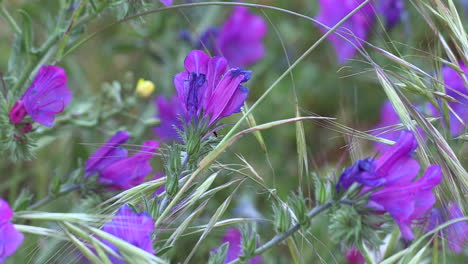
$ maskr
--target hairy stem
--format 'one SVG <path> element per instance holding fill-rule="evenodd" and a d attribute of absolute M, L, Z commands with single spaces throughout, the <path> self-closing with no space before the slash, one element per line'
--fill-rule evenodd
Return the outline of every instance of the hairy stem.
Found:
<path fill-rule="evenodd" d="M 257 256 L 262 254 L 291 236 L 297 232 L 301 227 L 301 225 L 300 224 L 296 224 L 288 230 L 286 232 L 279 234 L 274 237 L 269 241 L 255 250 L 254 254 L 251 257 Z M 333 201 L 329 201 L 321 205 L 317 206 L 307 213 L 307 216 L 311 219 L 330 208 L 333 204 Z M 240 258 L 238 258 L 228 263 L 231 264 L 240 263 Z"/>

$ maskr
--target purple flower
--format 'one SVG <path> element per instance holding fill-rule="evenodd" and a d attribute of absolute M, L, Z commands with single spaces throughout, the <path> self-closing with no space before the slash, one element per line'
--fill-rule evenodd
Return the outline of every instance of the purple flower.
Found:
<path fill-rule="evenodd" d="M 448 102 L 448 105 L 454 110 L 450 112 L 450 131 L 453 136 L 457 136 L 461 134 L 465 131 L 466 125 L 468 122 L 468 87 L 466 87 L 464 82 L 459 73 L 453 69 L 447 66 L 443 66 L 442 73 L 444 80 L 445 85 L 447 86 L 446 91 L 447 94 L 457 100 L 460 103 L 454 102 Z M 467 79 L 468 77 L 468 68 L 462 63 L 460 63 L 460 67 L 464 72 Z M 434 108 L 434 113 L 440 117 L 440 113 Z M 453 112 L 457 114 L 458 118 L 457 118 Z"/>
<path fill-rule="evenodd" d="M 371 133 L 372 135 L 387 139 L 394 141 L 398 140 L 401 133 L 402 132 L 393 128 L 386 128 L 402 123 L 398 115 L 394 109 L 390 101 L 386 100 L 383 104 L 381 108 L 380 117 L 380 123 L 376 125 L 372 130 L 377 130 Z M 375 148 L 378 152 L 383 153 L 389 150 L 392 146 L 379 142 L 375 142 L 374 145 Z M 418 125 L 417 129 L 418 133 L 425 139 L 425 133 Z M 385 131 L 386 130 L 390 131 L 382 133 L 381 131 Z"/>
<path fill-rule="evenodd" d="M 403 0 L 379 0 L 378 3 L 378 10 L 381 14 L 386 20 L 386 26 L 387 28 L 391 28 L 397 24 L 400 20 L 405 7 L 404 2 Z"/>
<path fill-rule="evenodd" d="M 455 253 L 461 253 L 467 242 L 468 244 L 468 221 L 459 221 L 454 224 L 450 225 L 445 229 L 440 231 L 440 234 L 446 239 L 448 247 Z M 426 230 L 428 232 L 447 221 L 447 219 L 451 220 L 464 217 L 463 213 L 459 207 L 456 203 L 450 202 L 448 208 L 449 209 L 433 209 L 430 217 L 428 223 Z"/>
<path fill-rule="evenodd" d="M 86 161 L 85 168 L 85 175 L 88 176 L 95 173 L 99 173 L 106 167 L 113 163 L 126 158 L 128 154 L 127 150 L 119 145 L 126 142 L 130 138 L 130 134 L 125 131 L 119 131 L 112 137 L 102 146 Z"/>
<path fill-rule="evenodd" d="M 135 213 L 130 206 L 124 205 L 119 210 L 112 220 L 104 225 L 102 229 L 106 232 L 123 240 L 149 253 L 154 254 L 152 243 L 151 234 L 154 230 L 154 223 L 152 218 L 146 213 Z M 123 264 L 128 262 L 116 258 L 110 255 L 109 257 L 113 264 Z M 120 253 L 116 246 L 105 240 L 106 244 L 117 253 Z"/>
<path fill-rule="evenodd" d="M 26 115 L 30 115 L 32 119 L 36 122 L 49 127 L 53 125 L 55 115 L 61 113 L 67 105 L 72 100 L 72 94 L 66 85 L 67 81 L 67 77 L 64 69 L 54 66 L 42 66 L 31 85 L 23 95 L 20 100 L 18 100 L 10 111 L 10 120 L 12 124 L 17 124 L 21 122 Z"/>
<path fill-rule="evenodd" d="M 437 165 L 433 165 L 429 167 L 421 178 L 415 180 L 419 172 L 420 168 L 419 164 L 411 157 L 411 153 L 416 149 L 417 143 L 412 133 L 404 130 L 400 138 L 394 146 L 393 146 L 378 159 L 376 160 L 370 158 L 356 162 L 353 166 L 344 171 L 341 176 L 337 185 L 337 190 L 348 189 L 354 181 L 364 186 L 362 190 L 363 193 L 373 190 L 378 187 L 383 187 L 372 193 L 369 201 L 368 206 L 379 212 L 388 212 L 399 226 L 403 237 L 410 240 L 414 238 L 411 228 L 412 224 L 423 217 L 426 212 L 435 204 L 435 198 L 431 189 L 438 185 L 442 179 L 441 168 Z"/>
<path fill-rule="evenodd" d="M 0 198 L 0 264 L 4 262 L 6 258 L 12 255 L 23 241 L 24 237 L 21 233 L 16 230 L 14 226 L 10 221 L 13 216 L 13 212 L 9 206 L 7 202 Z"/>
<path fill-rule="evenodd" d="M 364 42 L 366 40 L 374 22 L 375 14 L 372 9 L 372 4 L 367 4 L 352 16 L 338 28 L 336 32 L 352 42 L 356 46 L 360 48 Z M 336 0 L 320 0 L 319 3 L 321 9 L 316 19 L 323 24 L 331 28 L 362 3 L 365 0 L 343 0 L 338 4 Z M 335 34 L 329 34 L 328 39 L 333 46 L 338 57 L 338 62 L 342 64 L 346 63 L 348 59 L 352 58 L 356 52 L 356 48 L 345 40 Z M 325 34 L 328 30 L 320 26 L 320 30 Z"/>
<path fill-rule="evenodd" d="M 239 68 L 227 69 L 227 60 L 223 57 L 211 57 L 199 50 L 194 50 L 188 54 L 184 62 L 186 71 L 178 74 L 174 77 L 174 84 L 177 90 L 179 99 L 182 104 L 183 108 L 191 118 L 197 120 L 202 114 L 208 118 L 210 125 L 217 121 L 234 113 L 240 112 L 240 109 L 248 95 L 248 89 L 241 85 L 250 79 L 251 75 L 251 71 L 245 71 Z"/>
<path fill-rule="evenodd" d="M 133 187 L 144 182 L 146 176 L 152 172 L 152 168 L 149 160 L 154 156 L 154 152 L 158 149 L 159 143 L 155 141 L 146 141 L 139 152 L 130 157 L 119 160 L 102 169 L 98 181 L 102 183 L 118 189 L 125 190 Z"/>
<path fill-rule="evenodd" d="M 262 17 L 251 14 L 247 7 L 235 6 L 233 12 L 220 29 L 216 44 L 219 49 L 214 53 L 226 57 L 231 67 L 245 67 L 257 61 L 265 56 L 265 48 L 262 42 L 263 39 L 267 33 L 268 28 L 266 23 Z"/>
<path fill-rule="evenodd" d="M 348 264 L 365 264 L 365 260 L 363 256 L 360 251 L 353 247 L 349 249 L 348 248 L 345 252 L 345 256 L 346 262 Z"/>
<path fill-rule="evenodd" d="M 166 6 L 171 6 L 173 4 L 173 0 L 160 0 L 160 2 L 164 4 Z"/>
<path fill-rule="evenodd" d="M 177 130 L 183 130 L 183 124 L 180 118 L 189 122 L 189 118 L 184 110 L 182 105 L 177 96 L 167 99 L 163 96 L 158 96 L 155 101 L 156 108 L 158 109 L 158 117 L 162 123 L 153 129 L 157 137 L 162 141 L 176 140 L 180 142 L 181 138 Z"/>
<path fill-rule="evenodd" d="M 242 255 L 242 236 L 241 232 L 237 229 L 233 228 L 229 228 L 226 232 L 223 238 L 222 243 L 229 242 L 229 245 L 225 263 L 228 263 L 238 258 Z M 263 261 L 262 260 L 261 256 L 257 256 L 249 260 L 248 264 L 259 264 Z"/>

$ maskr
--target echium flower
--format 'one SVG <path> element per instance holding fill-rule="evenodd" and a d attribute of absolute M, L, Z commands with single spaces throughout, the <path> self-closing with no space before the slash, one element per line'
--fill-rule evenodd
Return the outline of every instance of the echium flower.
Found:
<path fill-rule="evenodd" d="M 183 109 L 187 112 L 188 116 L 194 120 L 207 119 L 209 126 L 223 118 L 240 111 L 242 106 L 248 95 L 248 89 L 241 85 L 250 79 L 252 73 L 239 68 L 234 68 L 228 69 L 228 65 L 227 60 L 223 57 L 211 57 L 199 50 L 194 50 L 187 55 L 184 63 L 186 71 L 177 74 L 174 78 L 174 84 L 177 90 L 179 99 L 182 103 Z"/>
<path fill-rule="evenodd" d="M 259 60 L 265 56 L 265 48 L 263 43 L 263 39 L 266 35 L 268 30 L 267 24 L 262 17 L 252 14 L 247 7 L 235 6 L 231 15 L 225 22 L 220 29 L 216 43 L 216 54 L 223 56 L 227 59 L 231 67 L 246 67 Z"/>
<path fill-rule="evenodd" d="M 23 241 L 24 237 L 20 232 L 16 230 L 14 226 L 10 221 L 13 216 L 13 212 L 9 206 L 7 202 L 0 198 L 0 264 L 4 263 L 7 257 L 11 256 L 16 251 L 19 246 Z"/>
<path fill-rule="evenodd" d="M 398 225 L 404 238 L 410 240 L 415 239 L 411 229 L 411 225 L 422 219 L 435 202 L 435 198 L 431 190 L 439 184 L 442 179 L 441 168 L 437 165 L 432 165 L 428 167 L 424 175 L 418 179 L 416 179 L 420 169 L 419 163 L 411 157 L 412 152 L 417 148 L 417 143 L 412 133 L 408 131 L 403 131 L 400 138 L 394 146 L 393 146 L 378 159 L 366 158 L 368 159 L 358 161 L 351 167 L 345 170 L 340 177 L 337 187 L 337 191 L 346 190 L 354 183 L 358 183 L 363 186 L 362 193 L 366 193 L 372 191 L 367 206 L 377 212 L 389 213 Z"/>
<path fill-rule="evenodd" d="M 160 2 L 164 4 L 166 6 L 171 6 L 173 4 L 173 0 L 160 0 Z"/>
<path fill-rule="evenodd" d="M 468 243 L 468 221 L 459 221 L 447 227 L 440 232 L 441 236 L 446 240 L 446 243 L 451 250 L 456 253 L 461 253 Z M 428 224 L 426 231 L 430 231 L 447 221 L 459 218 L 463 218 L 464 216 L 459 206 L 455 202 L 450 202 L 447 208 L 434 208 L 429 219 Z"/>
<path fill-rule="evenodd" d="M 242 235 L 240 231 L 235 228 L 231 228 L 226 231 L 226 232 L 222 240 L 222 244 L 227 242 L 230 244 L 229 245 L 225 261 L 225 263 L 228 263 L 242 256 Z M 262 258 L 261 256 L 257 256 L 249 260 L 248 264 L 258 264 L 262 263 Z"/>
<path fill-rule="evenodd" d="M 190 119 L 187 115 L 183 108 L 181 103 L 176 95 L 168 99 L 163 96 L 158 96 L 155 101 L 155 104 L 158 111 L 157 117 L 160 119 L 161 124 L 154 128 L 154 132 L 160 141 L 169 141 L 174 140 L 179 141 L 182 140 L 177 130 L 183 130 L 183 121 L 189 121 Z"/>
<path fill-rule="evenodd" d="M 108 185 L 114 188 L 125 190 L 133 187 L 144 182 L 146 176 L 152 172 L 152 168 L 150 164 L 150 160 L 154 155 L 159 146 L 159 143 L 155 141 L 148 141 L 144 142 L 140 151 L 130 157 L 127 157 L 128 151 L 120 146 L 129 139 L 130 135 L 128 132 L 123 131 L 119 131 L 102 146 L 87 160 L 85 168 L 85 177 L 94 174 L 99 174 L 98 181 L 103 184 Z"/>
<path fill-rule="evenodd" d="M 378 0 L 377 4 L 379 13 L 385 18 L 386 22 L 386 26 L 387 28 L 391 28 L 395 26 L 400 20 L 405 7 L 404 2 L 403 0 Z"/>
<path fill-rule="evenodd" d="M 52 127 L 55 117 L 55 115 L 61 113 L 71 100 L 73 95 L 67 87 L 67 77 L 64 69 L 54 66 L 42 66 L 36 76 L 31 85 L 19 100 L 14 105 L 9 114 L 11 124 L 18 124 L 22 122 L 26 115 L 31 116 L 32 120 L 45 126 Z M 27 133 L 32 129 L 31 124 L 26 124 L 25 129 L 23 129 L 23 133 Z"/>
<path fill-rule="evenodd" d="M 355 45 L 357 48 L 361 48 L 365 40 L 366 40 L 374 22 L 375 16 L 371 3 L 368 3 L 341 25 L 336 31 L 338 33 Z M 320 22 L 330 28 L 334 26 L 356 8 L 365 1 L 363 0 L 345 0 L 337 2 L 336 0 L 319 0 L 320 12 L 316 18 Z M 336 34 L 332 33 L 328 37 L 337 55 L 339 64 L 343 64 L 353 57 L 357 51 L 355 47 L 347 41 Z M 320 26 L 319 29 L 324 33 L 328 32 L 328 30 Z"/>
<path fill-rule="evenodd" d="M 149 253 L 154 254 L 154 250 L 152 246 L 152 242 L 151 235 L 154 230 L 154 222 L 148 213 L 135 213 L 130 206 L 124 205 L 119 210 L 112 220 L 112 221 L 105 223 L 102 229 L 106 232 L 127 242 Z M 113 264 L 123 264 L 128 262 L 123 260 L 123 255 L 121 260 L 109 254 L 109 257 Z M 119 254 L 120 253 L 116 246 L 107 241 L 104 241 L 113 251 Z"/>
<path fill-rule="evenodd" d="M 401 133 L 402 132 L 398 130 L 390 127 L 402 123 L 398 115 L 392 105 L 390 101 L 386 100 L 381 106 L 380 115 L 380 121 L 373 129 L 372 134 L 376 136 L 394 141 L 398 140 Z M 375 149 L 382 153 L 390 149 L 390 146 L 379 142 L 375 142 L 374 145 Z M 416 129 L 421 136 L 426 137 L 424 132 L 419 125 Z"/>
<path fill-rule="evenodd" d="M 443 66 L 442 73 L 446 87 L 446 93 L 453 98 L 459 102 L 448 102 L 448 104 L 454 112 L 450 111 L 450 121 L 449 119 L 450 127 L 450 131 L 453 136 L 457 136 L 463 133 L 466 129 L 466 125 L 468 122 L 468 88 L 465 84 L 459 73 L 455 70 L 447 66 Z M 468 80 L 468 68 L 464 64 L 460 62 L 460 67 L 463 71 Z M 440 113 L 435 109 L 433 109 L 436 115 L 440 115 Z"/>

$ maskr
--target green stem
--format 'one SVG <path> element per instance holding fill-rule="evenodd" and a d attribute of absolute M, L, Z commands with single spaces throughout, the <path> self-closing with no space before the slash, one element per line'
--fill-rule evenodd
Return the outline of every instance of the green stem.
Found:
<path fill-rule="evenodd" d="M 23 33 L 22 32 L 20 28 L 16 22 L 5 7 L 2 5 L 0 9 L 0 15 L 2 15 L 3 16 L 14 31 L 15 33 L 19 34 Z"/>
<path fill-rule="evenodd" d="M 286 232 L 279 234 L 274 237 L 269 241 L 255 250 L 254 254 L 250 257 L 258 256 L 267 251 L 276 245 L 280 243 L 294 234 L 301 228 L 301 224 L 296 224 L 288 230 Z M 310 219 L 311 219 L 330 208 L 333 204 L 333 201 L 329 201 L 312 209 L 307 215 Z M 240 263 L 240 258 L 238 258 L 228 263 L 233 264 Z"/>
<path fill-rule="evenodd" d="M 28 210 L 33 210 L 37 208 L 41 207 L 50 202 L 69 193 L 73 191 L 78 190 L 82 188 L 82 185 L 72 185 L 60 191 L 59 193 L 55 194 L 50 194 L 46 197 L 44 199 L 40 200 L 37 202 L 28 207 Z"/>

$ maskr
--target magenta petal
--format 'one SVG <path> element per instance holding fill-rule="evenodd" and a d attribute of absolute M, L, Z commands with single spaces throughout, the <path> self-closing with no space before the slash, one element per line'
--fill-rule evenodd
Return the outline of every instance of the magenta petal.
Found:
<path fill-rule="evenodd" d="M 173 0 L 160 0 L 160 2 L 164 4 L 166 6 L 171 6 L 173 4 Z"/>
<path fill-rule="evenodd" d="M 177 129 L 182 130 L 183 128 L 183 124 L 180 118 L 183 118 L 183 120 L 188 121 L 188 119 L 185 114 L 183 107 L 178 98 L 174 95 L 171 99 L 167 99 L 163 96 L 158 96 L 155 101 L 156 106 L 158 110 L 158 114 L 157 116 L 161 122 L 158 126 L 153 129 L 158 138 L 163 141 L 175 140 L 179 141 L 182 139 L 178 133 Z"/>
<path fill-rule="evenodd" d="M 151 235 L 154 230 L 154 222 L 148 214 L 144 213 L 135 213 L 130 206 L 124 205 L 119 210 L 112 220 L 104 225 L 102 229 L 106 232 L 123 240 L 149 253 L 154 254 L 152 243 Z M 128 263 L 109 255 L 113 264 Z M 117 253 L 118 251 L 116 246 L 107 241 L 103 241 Z"/>
<path fill-rule="evenodd" d="M 239 87 L 235 92 L 226 106 L 222 113 L 221 113 L 219 118 L 223 118 L 232 115 L 233 113 L 237 113 L 241 111 L 241 107 L 242 107 L 249 94 L 249 90 L 243 86 L 239 86 Z"/>
<path fill-rule="evenodd" d="M 229 228 L 226 232 L 224 237 L 223 238 L 222 243 L 229 242 L 229 246 L 225 261 L 225 263 L 228 263 L 240 257 L 242 253 L 242 236 L 241 232 L 237 229 L 233 228 Z M 250 264 L 258 264 L 262 262 L 262 260 L 261 256 L 258 256 L 253 258 L 247 263 Z"/>
<path fill-rule="evenodd" d="M 460 221 L 448 227 L 447 238 L 448 245 L 451 250 L 457 253 L 461 253 L 466 246 L 468 242 L 468 221 Z M 459 218 L 463 218 L 464 216 L 460 208 L 455 203 L 451 202 L 449 205 L 449 216 L 451 220 Z"/>
<path fill-rule="evenodd" d="M 371 4 L 367 4 L 352 16 L 339 27 L 336 32 L 339 33 L 354 44 L 358 48 L 363 46 L 364 40 L 366 40 L 374 22 L 375 14 L 372 9 Z M 348 14 L 361 4 L 365 0 L 360 0 L 344 1 L 338 6 L 336 0 L 320 0 L 319 3 L 321 9 L 319 14 L 316 19 L 323 24 L 329 27 L 333 27 Z M 332 44 L 337 54 L 339 64 L 344 64 L 348 60 L 354 56 L 357 51 L 355 47 L 342 38 L 334 34 L 330 34 L 327 38 Z M 320 31 L 325 32 L 329 31 L 324 28 L 320 27 Z M 354 35 L 349 35 L 350 32 Z"/>
<path fill-rule="evenodd" d="M 8 222 L 1 225 L 0 226 L 0 237 L 2 238 L 0 241 L 0 259 L 3 257 L 7 257 L 13 255 L 13 254 L 21 244 L 22 243 L 24 238 L 23 234 L 18 231 L 15 229 L 13 224 Z"/>
<path fill-rule="evenodd" d="M 204 52 L 200 50 L 194 50 L 188 54 L 185 60 L 184 65 L 187 71 L 189 72 L 193 72 L 197 74 L 206 74 L 207 72 L 207 65 L 210 59 L 210 57 Z"/>
<path fill-rule="evenodd" d="M 85 166 L 86 170 L 85 175 L 90 175 L 94 173 L 99 173 L 103 169 L 111 164 L 123 159 L 127 158 L 127 150 L 121 147 L 120 145 L 126 142 L 130 138 L 130 134 L 125 131 L 119 131 L 112 137 L 92 155 L 88 159 Z"/>
<path fill-rule="evenodd" d="M 99 178 L 99 181 L 104 184 L 108 184 L 115 188 L 125 190 L 133 187 L 144 182 L 145 177 L 153 171 L 149 160 L 154 156 L 154 152 L 157 150 L 159 143 L 155 141 L 146 141 L 139 152 L 131 157 L 116 162 L 103 169 Z"/>
<path fill-rule="evenodd" d="M 35 78 L 32 84 L 25 93 L 22 98 L 26 110 L 33 120 L 45 126 L 52 126 L 55 118 L 56 114 L 61 113 L 71 100 L 72 98 L 72 94 L 66 85 L 67 81 L 67 77 L 64 70 L 55 66 L 42 66 Z"/>
<path fill-rule="evenodd" d="M 224 73 L 226 72 L 227 68 L 227 60 L 223 57 L 215 57 L 211 58 L 208 65 L 207 74 L 207 82 L 208 82 L 206 91 L 203 97 L 202 106 L 206 110 L 208 106 L 208 101 L 211 97 L 212 93 L 215 89 L 220 81 Z"/>
<path fill-rule="evenodd" d="M 268 29 L 267 24 L 263 18 L 249 12 L 248 8 L 238 6 L 233 9 L 233 13 L 226 21 L 219 32 L 219 36 L 217 40 L 217 45 L 219 50 L 218 54 L 226 57 L 231 67 L 245 67 L 255 62 L 264 57 L 265 53 L 265 49 L 262 41 L 266 34 Z"/>
<path fill-rule="evenodd" d="M 237 75 L 233 73 L 237 70 L 231 69 L 225 74 L 213 92 L 210 99 L 208 101 L 208 106 L 206 110 L 206 114 L 210 115 L 210 123 L 223 117 L 222 115 L 229 102 L 244 79 L 244 75 L 241 74 Z"/>
<path fill-rule="evenodd" d="M 0 224 L 2 224 L 8 222 L 13 216 L 13 212 L 7 202 L 0 198 Z"/>
<path fill-rule="evenodd" d="M 417 142 L 414 137 L 412 133 L 408 131 L 403 131 L 401 134 L 400 139 L 386 152 L 377 160 L 377 166 L 376 170 L 379 172 L 384 172 L 390 170 L 394 165 L 398 163 L 400 159 L 405 158 L 417 147 Z"/>
<path fill-rule="evenodd" d="M 460 103 L 454 102 L 447 102 L 450 106 L 463 122 L 463 123 L 458 120 L 453 113 L 450 113 L 450 131 L 453 136 L 457 136 L 463 133 L 466 129 L 466 125 L 468 122 L 468 87 L 466 87 L 464 82 L 459 73 L 453 69 L 447 66 L 443 66 L 442 73 L 446 87 L 446 93 L 456 99 Z M 461 68 L 465 74 L 466 78 L 468 78 L 468 69 L 463 63 L 459 63 Z"/>

